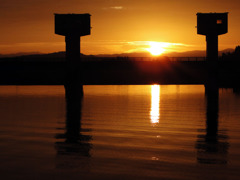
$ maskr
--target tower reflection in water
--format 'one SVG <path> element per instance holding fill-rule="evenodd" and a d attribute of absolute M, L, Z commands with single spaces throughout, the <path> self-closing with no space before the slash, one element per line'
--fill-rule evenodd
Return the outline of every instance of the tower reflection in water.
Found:
<path fill-rule="evenodd" d="M 66 94 L 66 130 L 64 134 L 57 134 L 56 136 L 57 142 L 55 143 L 55 147 L 57 151 L 56 164 L 56 168 L 76 168 L 81 167 L 90 168 L 89 161 L 91 146 L 90 142 L 92 137 L 90 135 L 86 135 L 82 134 L 91 131 L 88 129 L 83 129 L 81 123 L 81 117 L 82 103 L 83 99 L 81 94 L 75 89 L 70 88 L 65 86 Z"/>
<path fill-rule="evenodd" d="M 206 96 L 206 130 L 204 135 L 198 135 L 198 139 L 196 144 L 197 152 L 197 159 L 198 163 L 209 164 L 227 164 L 228 160 L 228 153 L 229 143 L 227 142 L 228 138 L 228 137 L 224 131 L 219 131 L 218 126 L 219 101 L 219 95 L 218 88 L 214 91 L 207 91 Z"/>

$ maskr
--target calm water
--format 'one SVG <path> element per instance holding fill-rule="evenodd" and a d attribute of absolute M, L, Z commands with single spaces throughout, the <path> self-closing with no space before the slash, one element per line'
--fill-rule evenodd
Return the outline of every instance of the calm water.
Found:
<path fill-rule="evenodd" d="M 239 179 L 240 175 L 240 95 L 235 93 L 230 89 L 219 89 L 219 109 L 213 112 L 213 115 L 207 115 L 207 99 L 204 92 L 204 86 L 177 86 L 173 85 L 163 86 L 155 85 L 151 86 L 84 86 L 85 95 L 82 101 L 81 114 L 81 123 L 75 122 L 71 124 L 71 120 L 66 120 L 66 104 L 63 86 L 0 86 L 0 179 L 85 179 L 197 179 Z M 79 138 L 74 138 L 77 133 Z"/>

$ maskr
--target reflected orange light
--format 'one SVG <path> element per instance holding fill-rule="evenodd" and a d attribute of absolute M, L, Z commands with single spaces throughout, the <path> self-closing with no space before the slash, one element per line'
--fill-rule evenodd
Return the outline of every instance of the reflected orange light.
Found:
<path fill-rule="evenodd" d="M 160 85 L 152 85 L 151 88 L 151 108 L 150 115 L 151 123 L 154 124 L 159 123 L 160 113 L 160 105 L 159 107 L 160 101 Z"/>

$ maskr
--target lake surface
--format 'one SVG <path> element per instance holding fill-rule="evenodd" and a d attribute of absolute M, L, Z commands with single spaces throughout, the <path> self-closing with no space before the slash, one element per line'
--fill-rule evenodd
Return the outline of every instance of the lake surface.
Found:
<path fill-rule="evenodd" d="M 234 93 L 232 89 L 219 89 L 219 109 L 217 106 L 211 110 L 214 103 L 209 104 L 205 91 L 204 86 L 172 85 L 135 86 L 84 86 L 84 95 L 81 106 L 76 108 L 81 116 L 81 121 L 75 120 L 76 116 L 67 115 L 65 95 L 63 86 L 0 86 L 0 178 L 5 180 L 12 179 L 54 179 L 58 180 L 67 179 L 153 179 L 240 179 L 240 94 Z"/>

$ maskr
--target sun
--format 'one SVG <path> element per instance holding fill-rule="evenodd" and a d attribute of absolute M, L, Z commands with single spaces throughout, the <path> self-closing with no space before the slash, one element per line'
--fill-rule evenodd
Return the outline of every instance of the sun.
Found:
<path fill-rule="evenodd" d="M 163 43 L 159 42 L 148 42 L 148 44 L 150 47 L 145 49 L 147 50 L 147 51 L 151 53 L 151 55 L 155 56 L 159 56 L 160 55 L 166 51 L 167 50 L 163 48 L 167 46 Z"/>

